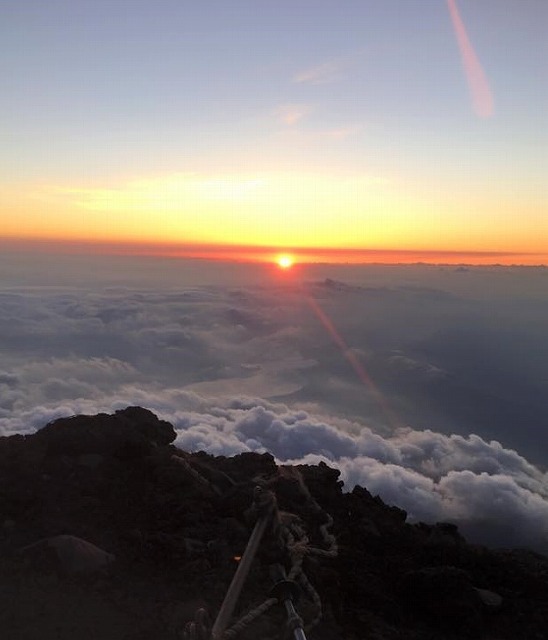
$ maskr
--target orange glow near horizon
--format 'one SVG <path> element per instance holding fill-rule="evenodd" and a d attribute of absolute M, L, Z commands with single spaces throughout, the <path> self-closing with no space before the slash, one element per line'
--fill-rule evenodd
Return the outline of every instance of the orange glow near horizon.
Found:
<path fill-rule="evenodd" d="M 288 252 L 297 263 L 404 263 L 535 264 L 547 262 L 546 242 L 548 228 L 541 198 L 523 200 L 519 192 L 511 193 L 453 190 L 450 184 L 438 184 L 421 192 L 413 182 L 397 176 L 310 172 L 295 175 L 289 172 L 259 171 L 252 173 L 170 173 L 83 186 L 30 185 L 27 189 L 15 184 L 0 191 L 0 210 L 8 211 L 0 231 L 8 243 L 33 244 L 39 251 L 54 247 L 63 252 L 91 252 L 263 262 L 274 263 L 281 252 Z"/>
<path fill-rule="evenodd" d="M 291 266 L 315 263 L 340 264 L 413 264 L 417 263 L 457 265 L 461 264 L 480 265 L 548 265 L 548 253 L 517 251 L 488 251 L 416 249 L 339 247 L 293 247 L 290 252 L 280 253 L 279 248 L 266 246 L 212 244 L 92 241 L 88 239 L 71 240 L 47 238 L 28 238 L 0 236 L 0 251 L 28 251 L 53 254 L 138 256 L 205 260 L 276 264 L 280 268 L 284 268 L 279 259 L 286 256 L 291 262 Z"/>
<path fill-rule="evenodd" d="M 344 16 L 333 2 L 310 3 L 311 11 L 278 10 L 269 13 L 249 11 L 242 0 L 221 11 L 210 2 L 197 3 L 191 14 L 201 29 L 179 30 L 188 18 L 185 2 L 168 2 L 161 11 L 152 3 L 140 3 L 127 26 L 121 2 L 108 3 L 113 20 L 105 20 L 100 2 L 89 2 L 85 14 L 69 2 L 33 2 L 33 12 L 10 11 L 13 34 L 29 31 L 22 56 L 16 36 L 9 41 L 9 92 L 0 105 L 2 142 L 0 153 L 0 251 L 28 247 L 34 251 L 261 263 L 281 281 L 296 281 L 307 264 L 548 264 L 548 146 L 544 141 L 548 41 L 542 28 L 547 2 L 503 3 L 508 9 L 494 12 L 486 4 L 464 0 L 432 2 L 380 2 L 373 12 L 367 2 L 349 2 Z M 240 20 L 256 35 L 251 57 L 247 39 L 228 36 L 226 20 Z M 67 6 L 73 8 L 68 39 L 64 19 Z M 288 18 L 301 37 L 287 39 Z M 277 262 L 287 252 L 294 266 Z M 509 60 L 508 51 L 520 52 Z"/>
<path fill-rule="evenodd" d="M 412 250 L 416 247 L 433 250 L 515 248 L 516 243 L 529 242 L 534 236 L 525 229 L 518 233 L 519 239 L 500 226 L 493 228 L 491 221 L 500 211 L 500 200 L 491 202 L 484 194 L 466 192 L 466 199 L 452 197 L 449 202 L 442 201 L 436 188 L 431 192 L 416 194 L 412 184 L 402 183 L 399 179 L 361 174 L 349 175 L 310 173 L 295 175 L 287 173 L 259 172 L 233 175 L 167 173 L 161 176 L 118 181 L 113 185 L 73 186 L 37 185 L 24 189 L 15 186 L 0 193 L 0 208 L 10 212 L 3 224 L 2 234 L 7 235 L 73 240 L 84 238 L 97 242 L 115 243 L 169 244 L 261 247 L 266 245 L 277 249 L 300 247 L 321 251 L 325 248 L 343 251 L 345 247 L 370 247 Z M 475 206 L 483 214 L 475 218 L 473 229 L 463 224 L 462 211 Z M 469 246 L 480 241 L 482 246 Z"/>

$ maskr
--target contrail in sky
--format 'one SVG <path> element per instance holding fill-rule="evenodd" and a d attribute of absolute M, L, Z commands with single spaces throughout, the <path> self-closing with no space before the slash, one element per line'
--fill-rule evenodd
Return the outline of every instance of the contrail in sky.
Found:
<path fill-rule="evenodd" d="M 474 109 L 477 115 L 481 117 L 486 118 L 492 115 L 494 110 L 494 104 L 492 94 L 486 77 L 482 67 L 467 34 L 465 27 L 462 21 L 456 4 L 456 0 L 447 0 L 448 7 L 458 43 L 466 76 L 472 97 Z"/>

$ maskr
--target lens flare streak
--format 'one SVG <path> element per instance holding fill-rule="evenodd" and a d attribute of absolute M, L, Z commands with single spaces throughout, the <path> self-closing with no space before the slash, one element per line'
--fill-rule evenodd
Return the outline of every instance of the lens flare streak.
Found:
<path fill-rule="evenodd" d="M 472 98 L 474 110 L 479 117 L 486 118 L 491 116 L 494 111 L 494 103 L 491 91 L 485 74 L 474 49 L 468 37 L 467 31 L 461 18 L 457 7 L 456 0 L 447 0 L 448 7 L 461 55 L 463 65 Z"/>
<path fill-rule="evenodd" d="M 393 410 L 389 407 L 384 396 L 365 369 L 357 356 L 347 344 L 331 320 L 315 299 L 310 295 L 305 295 L 305 298 L 319 320 L 351 366 L 361 382 L 369 389 L 372 395 L 381 408 L 391 427 L 395 429 L 403 426 Z"/>

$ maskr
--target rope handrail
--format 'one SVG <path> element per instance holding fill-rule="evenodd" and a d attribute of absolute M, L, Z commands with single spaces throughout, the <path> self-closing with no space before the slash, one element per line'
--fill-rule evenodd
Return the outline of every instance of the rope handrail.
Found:
<path fill-rule="evenodd" d="M 221 640 L 234 610 L 238 598 L 263 536 L 276 508 L 275 495 L 271 492 L 264 491 L 261 487 L 256 487 L 254 493 L 254 504 L 260 516 L 256 523 L 245 550 L 218 614 L 211 633 L 211 640 Z"/>
<path fill-rule="evenodd" d="M 273 597 L 269 597 L 256 607 L 248 612 L 227 630 L 225 632 L 223 636 L 223 640 L 232 640 L 256 619 L 265 613 L 278 603 L 278 599 Z"/>
<path fill-rule="evenodd" d="M 318 625 L 322 618 L 322 603 L 320 597 L 303 570 L 303 562 L 306 555 L 332 558 L 338 556 L 338 546 L 335 536 L 327 531 L 333 526 L 333 518 L 321 508 L 304 486 L 307 497 L 316 511 L 323 513 L 327 520 L 318 528 L 326 548 L 312 547 L 304 528 L 295 522 L 288 525 L 280 523 L 275 494 L 258 486 L 254 491 L 254 498 L 252 508 L 258 516 L 244 552 L 231 582 L 211 631 L 202 609 L 198 611 L 194 621 L 186 624 L 184 632 L 184 640 L 233 640 L 247 627 L 277 604 L 284 604 L 288 618 L 288 629 L 294 636 L 295 640 L 306 640 L 303 626 L 303 621 L 295 609 L 291 596 L 284 599 L 270 596 L 245 614 L 229 627 L 230 620 L 254 558 L 270 524 L 270 539 L 281 545 L 281 554 L 285 553 L 290 563 L 290 568 L 286 578 L 283 565 L 278 565 L 284 577 L 283 582 L 300 586 L 303 592 L 311 603 L 313 613 L 304 628 L 309 630 Z"/>

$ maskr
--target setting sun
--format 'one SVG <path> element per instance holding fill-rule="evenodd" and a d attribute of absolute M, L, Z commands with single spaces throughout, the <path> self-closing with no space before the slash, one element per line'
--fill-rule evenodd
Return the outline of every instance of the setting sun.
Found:
<path fill-rule="evenodd" d="M 288 269 L 292 267 L 294 263 L 294 259 L 290 256 L 286 254 L 284 254 L 277 257 L 276 261 L 279 267 L 283 269 Z"/>

